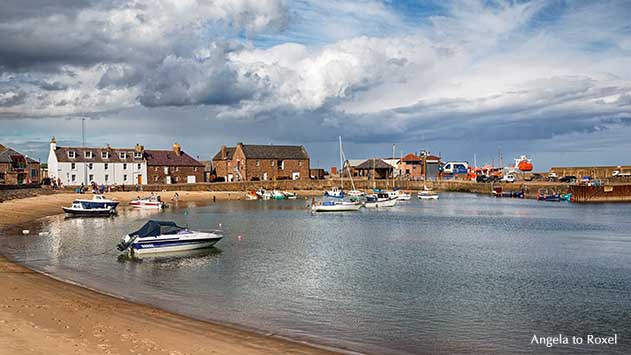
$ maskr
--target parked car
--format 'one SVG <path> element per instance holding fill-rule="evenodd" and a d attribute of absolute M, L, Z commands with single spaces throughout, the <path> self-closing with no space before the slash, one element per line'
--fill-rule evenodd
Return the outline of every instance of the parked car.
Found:
<path fill-rule="evenodd" d="M 553 172 L 548 174 L 548 181 L 551 182 L 556 182 L 558 179 L 558 175 L 557 177 L 556 173 Z"/>
<path fill-rule="evenodd" d="M 515 182 L 516 178 L 514 174 L 510 173 L 506 174 L 500 179 L 500 182 L 506 182 L 511 183 Z"/>
<path fill-rule="evenodd" d="M 566 183 L 575 183 L 577 181 L 577 177 L 575 176 L 571 176 L 567 175 L 569 176 L 565 176 L 559 179 L 559 182 Z"/>

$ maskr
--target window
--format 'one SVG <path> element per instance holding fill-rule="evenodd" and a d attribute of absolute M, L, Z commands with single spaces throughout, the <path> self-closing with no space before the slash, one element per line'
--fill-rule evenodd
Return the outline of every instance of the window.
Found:
<path fill-rule="evenodd" d="M 166 167 L 163 167 L 164 171 L 164 174 L 168 174 L 169 172 L 168 167 L 164 166 Z"/>
<path fill-rule="evenodd" d="M 179 172 L 179 167 L 176 167 L 175 170 L 177 172 Z"/>
<path fill-rule="evenodd" d="M 410 174 L 410 170 L 408 169 L 406 169 L 406 174 Z"/>
<path fill-rule="evenodd" d="M 278 160 L 278 167 L 280 170 L 284 170 L 284 161 L 282 160 Z"/>
<path fill-rule="evenodd" d="M 260 165 L 260 161 L 258 160 L 256 160 L 256 164 L 255 164 L 258 168 Z"/>
<path fill-rule="evenodd" d="M 127 163 L 124 163 L 123 166 L 123 170 L 127 170 Z"/>
<path fill-rule="evenodd" d="M 275 163 L 272 159 L 272 161 L 270 161 L 270 164 L 273 168 Z"/>
<path fill-rule="evenodd" d="M 76 170 L 76 163 L 71 163 L 71 170 Z"/>
<path fill-rule="evenodd" d="M 36 169 L 31 169 L 31 178 L 36 178 L 38 175 L 38 170 Z"/>
<path fill-rule="evenodd" d="M 91 159 L 93 158 L 93 154 L 92 151 L 85 151 L 84 153 L 84 157 L 87 159 Z"/>
<path fill-rule="evenodd" d="M 126 159 L 127 157 L 127 152 L 120 152 L 119 155 L 120 159 Z"/>
<path fill-rule="evenodd" d="M 125 173 L 123 176 L 123 181 L 127 181 L 127 176 Z"/>
<path fill-rule="evenodd" d="M 91 174 L 89 176 L 89 182 L 93 182 L 94 180 L 94 176 L 95 175 Z"/>
<path fill-rule="evenodd" d="M 198 171 L 198 167 L 194 167 L 194 172 L 197 172 Z"/>
<path fill-rule="evenodd" d="M 156 172 L 158 171 L 158 167 L 156 166 L 154 169 L 155 173 Z"/>
<path fill-rule="evenodd" d="M 104 179 L 106 183 L 109 179 L 109 176 L 110 175 L 106 174 Z"/>
<path fill-rule="evenodd" d="M 176 176 L 173 177 L 173 182 L 176 183 L 177 183 L 178 179 L 178 177 Z"/>
<path fill-rule="evenodd" d="M 302 167 L 303 163 L 302 161 L 299 161 L 299 167 Z"/>
<path fill-rule="evenodd" d="M 108 159 L 109 157 L 109 153 L 107 152 L 101 152 L 101 158 L 104 159 Z"/>
<path fill-rule="evenodd" d="M 107 163 L 104 164 L 104 169 L 107 170 L 108 170 L 109 166 L 109 164 Z"/>
<path fill-rule="evenodd" d="M 88 163 L 88 169 L 92 170 L 93 168 L 93 163 Z"/>
<path fill-rule="evenodd" d="M 142 153 L 140 152 L 135 152 L 134 154 L 134 158 L 137 159 L 141 159 L 142 157 Z"/>
<path fill-rule="evenodd" d="M 140 170 L 141 170 L 141 164 L 139 164 L 141 163 L 137 164 L 137 169 Z"/>
<path fill-rule="evenodd" d="M 5 182 L 5 174 L 4 172 L 0 172 L 0 182 Z"/>
<path fill-rule="evenodd" d="M 71 181 L 74 182 L 76 181 L 76 176 L 77 175 L 73 174 L 71 176 Z"/>
<path fill-rule="evenodd" d="M 158 180 L 158 176 L 155 176 L 154 179 L 155 182 L 159 181 Z"/>
<path fill-rule="evenodd" d="M 69 151 L 68 153 L 68 157 L 72 159 L 73 159 L 77 156 L 76 155 L 74 151 Z"/>

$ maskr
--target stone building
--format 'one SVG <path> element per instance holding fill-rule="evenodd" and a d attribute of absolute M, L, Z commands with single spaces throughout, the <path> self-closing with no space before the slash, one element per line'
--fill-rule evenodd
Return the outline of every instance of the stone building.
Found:
<path fill-rule="evenodd" d="M 10 148 L 4 146 L 0 144 L 0 185 L 18 185 L 39 184 L 41 180 L 40 177 L 40 163 Z"/>
<path fill-rule="evenodd" d="M 195 183 L 204 181 L 204 164 L 193 158 L 182 150 L 179 144 L 175 143 L 172 150 L 144 150 L 144 156 L 147 166 L 147 171 L 149 183 L 163 184 L 182 183 Z"/>
<path fill-rule="evenodd" d="M 229 182 L 234 181 L 296 180 L 310 178 L 310 158 L 304 146 L 266 145 L 247 145 L 239 143 L 234 147 L 222 146 L 220 150 L 213 158 L 213 166 L 217 177 Z"/>

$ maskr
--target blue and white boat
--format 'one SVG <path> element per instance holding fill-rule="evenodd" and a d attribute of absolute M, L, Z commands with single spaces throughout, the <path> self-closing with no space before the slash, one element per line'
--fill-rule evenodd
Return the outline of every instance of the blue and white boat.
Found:
<path fill-rule="evenodd" d="M 62 208 L 67 216 L 107 216 L 116 214 L 116 208 L 120 202 L 105 198 L 103 195 L 95 195 L 92 200 L 82 199 L 77 199 L 73 202 L 71 207 L 62 207 Z"/>
<path fill-rule="evenodd" d="M 107 208 L 116 209 L 119 203 L 119 201 L 112 200 L 107 198 L 103 195 L 94 195 L 92 199 L 77 199 L 72 203 L 81 203 L 83 207 L 87 209 L 98 208 Z"/>
<path fill-rule="evenodd" d="M 117 245 L 118 250 L 122 252 L 126 252 L 132 255 L 136 255 L 152 253 L 182 251 L 209 248 L 223 238 L 222 231 L 218 230 L 206 231 L 192 231 L 187 228 L 179 226 L 174 222 L 150 220 L 138 230 L 123 237 L 121 243 Z"/>

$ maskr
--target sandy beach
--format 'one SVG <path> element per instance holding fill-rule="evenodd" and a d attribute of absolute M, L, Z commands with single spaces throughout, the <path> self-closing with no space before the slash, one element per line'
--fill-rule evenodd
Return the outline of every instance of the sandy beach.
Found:
<path fill-rule="evenodd" d="M 202 354 L 333 354 L 333 352 L 286 340 L 217 324 L 199 321 L 150 307 L 132 303 L 73 285 L 58 281 L 11 262 L 0 256 L 0 354 L 167 354 L 171 355 Z M 60 213 L 62 205 L 67 205 L 80 195 L 66 193 L 49 195 L 8 201 L 0 204 L 0 229 L 16 224 L 24 223 L 37 218 Z M 211 202 L 214 196 L 217 200 L 243 198 L 243 193 L 215 192 L 179 192 L 179 202 Z M 124 204 L 137 196 L 138 192 L 117 192 L 106 195 L 120 201 Z M 159 193 L 165 201 L 169 201 L 175 192 Z"/>

